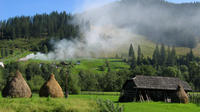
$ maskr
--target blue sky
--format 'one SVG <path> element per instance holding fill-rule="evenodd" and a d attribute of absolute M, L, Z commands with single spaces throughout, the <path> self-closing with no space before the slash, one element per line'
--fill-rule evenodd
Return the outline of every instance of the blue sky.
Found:
<path fill-rule="evenodd" d="M 49 13 L 56 10 L 59 12 L 61 11 L 65 11 L 69 13 L 81 12 L 83 10 L 87 7 L 88 9 L 88 6 L 101 6 L 101 5 L 117 0 L 0 0 L 0 20 L 2 20 L 6 19 L 10 17 L 19 16 L 23 15 L 27 16 L 31 16 L 37 13 L 39 14 L 44 13 Z M 194 2 L 194 0 L 167 0 L 168 1 L 177 3 L 186 2 Z M 196 1 L 200 1 L 200 0 L 195 0 Z"/>

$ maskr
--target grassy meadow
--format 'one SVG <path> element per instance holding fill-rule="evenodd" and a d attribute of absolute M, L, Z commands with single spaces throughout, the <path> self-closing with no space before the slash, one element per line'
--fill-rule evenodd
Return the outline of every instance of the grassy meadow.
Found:
<path fill-rule="evenodd" d="M 80 59 L 72 60 L 75 64 L 78 61 L 80 61 L 80 63 L 78 66 L 77 64 L 72 68 L 72 72 L 75 74 L 79 73 L 82 70 L 87 70 L 92 72 L 93 73 L 100 73 L 105 72 L 107 71 L 107 67 L 105 67 L 105 70 L 101 70 L 102 65 L 103 66 L 107 66 L 105 65 L 107 60 L 109 63 L 110 68 L 113 70 L 117 71 L 121 69 L 128 69 L 130 66 L 121 59 L 98 59 L 92 58 L 90 59 Z"/>
<path fill-rule="evenodd" d="M 96 102 L 97 99 L 110 100 L 117 104 L 118 96 L 106 95 L 69 95 L 68 99 L 62 98 L 56 98 L 58 99 L 50 98 L 41 98 L 36 94 L 34 94 L 32 98 L 17 98 L 11 99 L 13 98 L 0 98 L 0 112 L 99 112 L 100 110 Z M 144 103 L 136 102 L 131 102 L 129 103 L 119 103 L 119 105 L 123 105 L 124 107 L 124 111 L 127 112 L 198 112 L 200 111 L 200 107 L 194 104 L 177 104 L 173 103 L 153 102 L 142 102 Z"/>

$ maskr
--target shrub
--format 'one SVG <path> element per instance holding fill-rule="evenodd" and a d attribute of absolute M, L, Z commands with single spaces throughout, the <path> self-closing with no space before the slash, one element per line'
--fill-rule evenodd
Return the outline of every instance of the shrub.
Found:
<path fill-rule="evenodd" d="M 113 102 L 109 100 L 104 100 L 98 99 L 97 102 L 98 107 L 99 105 L 100 111 L 101 112 L 123 112 L 124 110 L 124 106 L 120 106 L 119 104 L 115 105 L 114 102 Z"/>
<path fill-rule="evenodd" d="M 44 84 L 45 80 L 41 77 L 43 76 L 37 75 L 36 75 L 32 77 L 31 80 L 28 81 L 28 83 L 32 91 L 38 92 L 43 84 Z"/>

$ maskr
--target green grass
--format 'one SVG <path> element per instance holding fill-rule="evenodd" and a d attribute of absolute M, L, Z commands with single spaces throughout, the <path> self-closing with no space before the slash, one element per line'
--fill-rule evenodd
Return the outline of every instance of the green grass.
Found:
<path fill-rule="evenodd" d="M 96 59 L 92 58 L 94 59 L 81 59 L 71 60 L 74 62 L 79 61 L 81 62 L 80 65 L 75 65 L 72 69 L 72 73 L 76 74 L 80 72 L 81 70 L 85 70 L 89 71 L 93 73 L 106 73 L 107 69 L 107 68 L 106 66 L 104 71 L 102 71 L 100 70 L 100 66 L 105 66 L 106 59 Z M 129 67 L 130 66 L 126 63 L 121 60 L 123 59 L 107 59 L 109 63 L 111 70 L 117 71 L 123 69 L 128 69 Z"/>
<path fill-rule="evenodd" d="M 131 102 L 127 103 L 120 103 L 120 105 L 124 105 L 125 111 L 126 112 L 198 112 L 200 111 L 200 107 L 194 104 L 184 104 L 172 103 L 156 102 L 142 102 L 144 103 L 136 102 Z M 83 99 L 93 99 L 91 100 L 99 99 L 110 100 L 116 103 L 117 105 L 118 97 L 118 96 L 101 95 L 73 95 L 69 97 L 71 97 Z"/>
<path fill-rule="evenodd" d="M 126 112 L 133 112 L 134 109 L 134 112 L 198 112 L 200 111 L 200 107 L 196 107 L 198 106 L 194 104 L 175 104 L 171 103 L 155 102 L 147 102 L 143 103 L 124 103 L 125 111 Z"/>
<path fill-rule="evenodd" d="M 19 60 L 19 59 L 24 57 L 32 53 L 33 52 L 27 51 L 22 52 L 17 50 L 17 51 L 14 52 L 14 54 L 2 59 L 0 59 L 1 62 L 4 62 L 4 64 L 8 64 L 7 63 Z"/>
<path fill-rule="evenodd" d="M 69 95 L 69 99 L 61 98 L 56 99 L 52 98 L 39 98 L 37 94 L 34 94 L 32 98 L 13 98 L 15 99 L 7 98 L 0 98 L 0 112 L 75 112 L 98 112 L 99 110 L 98 105 L 97 107 L 96 101 L 97 99 L 110 100 L 116 103 L 117 105 L 118 97 L 119 96 L 103 95 Z M 174 103 L 154 102 L 142 102 L 144 103 L 136 102 L 132 102 L 128 103 L 119 103 L 120 105 L 124 105 L 125 111 L 126 112 L 198 112 L 200 111 L 200 107 L 194 104 L 180 104 Z"/>
<path fill-rule="evenodd" d="M 88 91 L 81 91 L 81 94 L 84 95 L 84 94 L 87 95 L 91 95 L 89 94 L 94 95 L 120 95 L 120 92 L 102 92 Z"/>
<path fill-rule="evenodd" d="M 93 112 L 97 110 L 98 110 L 98 108 L 96 102 L 96 101 L 88 99 L 82 99 L 78 97 L 69 97 L 68 99 L 62 98 L 39 98 L 38 96 L 34 96 L 31 98 L 12 98 L 14 99 L 8 98 L 0 98 L 0 112 Z"/>

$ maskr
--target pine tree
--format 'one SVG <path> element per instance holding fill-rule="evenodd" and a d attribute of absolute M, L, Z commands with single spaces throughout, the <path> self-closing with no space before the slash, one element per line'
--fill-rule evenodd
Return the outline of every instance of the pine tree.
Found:
<path fill-rule="evenodd" d="M 159 63 L 161 65 L 165 65 L 166 61 L 166 56 L 165 47 L 163 43 L 161 46 L 160 55 L 160 56 L 159 60 L 160 58 Z"/>
<path fill-rule="evenodd" d="M 141 49 L 139 44 L 138 48 L 138 52 L 137 61 L 137 65 L 140 65 L 142 62 L 142 54 Z"/>
<path fill-rule="evenodd" d="M 15 29 L 16 28 L 12 28 L 11 39 L 15 39 L 16 38 Z"/>
<path fill-rule="evenodd" d="M 13 47 L 10 51 L 10 54 L 13 55 L 14 51 L 13 52 Z"/>
<path fill-rule="evenodd" d="M 133 70 L 137 64 L 137 63 L 134 50 L 132 44 L 131 44 L 129 48 L 129 58 L 130 66 Z"/>
<path fill-rule="evenodd" d="M 9 56 L 10 52 L 8 48 L 6 48 L 5 51 L 5 55 L 6 57 Z"/>
<path fill-rule="evenodd" d="M 167 66 L 171 66 L 172 65 L 172 61 L 171 57 L 172 59 L 171 55 L 171 51 L 169 46 L 168 45 L 167 56 L 168 54 L 166 62 Z"/>
<path fill-rule="evenodd" d="M 176 60 L 177 60 L 176 56 L 176 52 L 175 47 L 174 45 L 171 52 L 171 66 L 177 65 L 176 64 Z"/>
<path fill-rule="evenodd" d="M 136 58 L 134 53 L 131 60 L 131 69 L 134 69 L 136 67 L 137 63 Z"/>
<path fill-rule="evenodd" d="M 187 60 L 189 61 L 193 61 L 194 60 L 194 56 L 192 48 L 191 48 L 189 53 L 187 55 Z"/>
<path fill-rule="evenodd" d="M 152 58 L 153 64 L 153 65 L 157 65 L 156 66 L 160 63 L 157 62 L 159 62 L 159 58 L 160 54 L 158 45 L 157 44 L 152 57 L 154 58 Z"/>
<path fill-rule="evenodd" d="M 2 57 L 1 52 L 0 53 L 0 60 Z M 1 47 L 0 50 L 1 51 Z"/>
<path fill-rule="evenodd" d="M 44 45 L 43 48 L 43 52 L 47 54 L 48 53 L 48 49 L 46 45 Z"/>
<path fill-rule="evenodd" d="M 129 57 L 132 57 L 134 54 L 134 52 L 132 44 L 131 44 L 129 48 Z"/>
<path fill-rule="evenodd" d="M 3 47 L 1 50 L 1 57 L 4 58 L 5 56 L 5 51 Z"/>
<path fill-rule="evenodd" d="M 117 59 L 119 59 L 120 58 L 118 54 L 116 54 L 115 57 Z"/>

